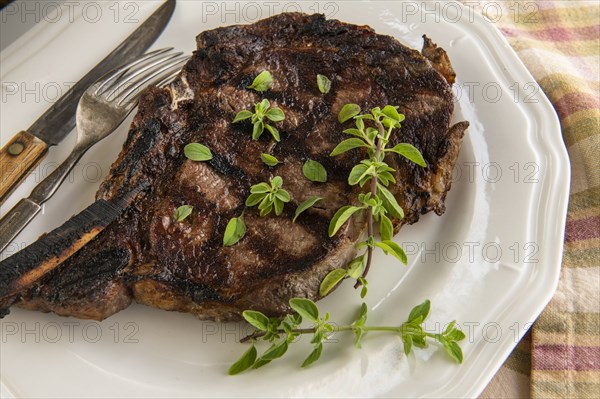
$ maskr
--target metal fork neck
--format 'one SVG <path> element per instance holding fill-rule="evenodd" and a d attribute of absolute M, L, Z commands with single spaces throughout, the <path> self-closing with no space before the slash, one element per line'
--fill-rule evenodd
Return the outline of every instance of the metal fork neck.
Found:
<path fill-rule="evenodd" d="M 47 201 L 55 192 L 87 150 L 92 145 L 89 143 L 77 143 L 73 150 L 66 160 L 40 183 L 37 185 L 28 198 L 32 201 L 40 205 Z"/>

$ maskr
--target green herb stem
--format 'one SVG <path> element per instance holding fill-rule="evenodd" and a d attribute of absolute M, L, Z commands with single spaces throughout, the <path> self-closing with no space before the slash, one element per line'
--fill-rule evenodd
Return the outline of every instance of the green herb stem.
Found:
<path fill-rule="evenodd" d="M 444 330 L 437 333 L 426 332 L 423 325 L 429 313 L 431 304 L 428 299 L 413 308 L 405 322 L 398 326 L 367 326 L 368 306 L 363 302 L 353 323 L 339 326 L 329 321 L 330 316 L 328 312 L 321 316 L 318 306 L 311 300 L 307 298 L 293 298 L 288 301 L 292 312 L 284 318 L 277 318 L 269 317 L 258 311 L 252 310 L 246 310 L 242 312 L 243 318 L 251 325 L 256 328 L 255 332 L 241 339 L 242 343 L 252 341 L 252 345 L 229 369 L 228 373 L 233 376 L 251 368 L 255 369 L 263 366 L 284 355 L 290 346 L 301 334 L 313 334 L 311 341 L 313 349 L 309 356 L 302 362 L 302 367 L 307 367 L 319 359 L 323 350 L 323 343 L 329 341 L 332 334 L 340 332 L 352 332 L 355 337 L 354 346 L 360 350 L 361 341 L 367 332 L 379 332 L 397 335 L 402 339 L 405 355 L 410 355 L 413 347 L 426 348 L 428 344 L 426 338 L 437 341 L 456 362 L 462 363 L 463 359 L 462 350 L 458 342 L 464 339 L 465 335 L 453 321 L 446 326 Z M 270 342 L 271 346 L 259 357 L 254 343 L 259 339 Z M 313 323 L 311 328 L 299 328 L 303 320 Z"/>
<path fill-rule="evenodd" d="M 264 331 L 255 331 L 254 333 L 246 336 L 240 339 L 239 343 L 244 343 L 252 340 L 260 338 L 266 335 L 268 333 Z M 316 328 L 312 327 L 314 328 L 293 329 L 292 332 L 302 334 L 311 334 L 315 333 L 316 329 Z M 278 334 L 282 334 L 286 332 L 286 331 L 282 329 L 278 329 L 277 332 Z"/>
<path fill-rule="evenodd" d="M 404 212 L 394 196 L 387 188 L 391 183 L 395 184 L 396 180 L 393 173 L 397 171 L 385 162 L 385 152 L 393 152 L 423 167 L 427 166 L 420 151 L 409 143 L 400 143 L 392 148 L 386 149 L 392 130 L 401 128 L 401 123 L 405 118 L 403 114 L 398 113 L 398 107 L 389 105 L 383 108 L 375 107 L 368 113 L 360 115 L 361 109 L 357 104 L 345 104 L 339 112 L 338 119 L 341 124 L 353 118 L 356 128 L 346 129 L 342 132 L 356 137 L 341 141 L 331 152 L 330 156 L 336 156 L 357 148 L 367 148 L 368 156 L 353 167 L 348 176 L 348 185 L 353 186 L 358 185 L 362 188 L 369 182 L 369 191 L 360 193 L 357 198 L 361 206 L 346 205 L 339 208 L 330 220 L 328 234 L 332 238 L 354 213 L 366 211 L 368 234 L 367 240 L 357 244 L 357 250 L 366 247 L 365 252 L 350 261 L 346 267 L 334 269 L 327 274 L 319 286 L 319 294 L 323 298 L 343 280 L 348 277 L 356 280 L 355 288 L 362 286 L 360 293 L 362 299 L 366 296 L 368 283 L 366 277 L 371 267 L 375 247 L 381 248 L 386 255 L 391 254 L 404 265 L 408 264 L 406 253 L 393 239 L 394 231 L 392 218 L 404 218 Z M 380 240 L 374 239 L 375 221 L 378 225 Z M 409 340 L 407 346 L 411 345 Z M 452 350 L 456 349 L 453 345 Z"/>
<path fill-rule="evenodd" d="M 366 278 L 371 266 L 373 253 L 373 247 L 368 245 L 367 250 L 367 258 L 364 270 L 362 277 Z M 370 206 L 367 213 L 368 221 L 368 234 L 369 238 L 374 237 L 374 232 L 372 208 Z M 377 171 L 375 171 L 370 183 L 370 188 L 371 194 L 374 198 L 377 194 L 377 182 L 378 180 Z M 383 141 L 380 137 L 377 141 L 377 145 L 374 157 L 375 160 L 379 160 L 380 155 L 382 151 L 383 145 Z M 383 138 L 385 133 L 383 124 L 377 121 L 377 126 L 380 134 Z M 354 286 L 355 289 L 359 288 L 362 284 L 362 280 L 357 280 Z"/>
<path fill-rule="evenodd" d="M 363 279 L 367 274 L 370 268 L 372 261 L 373 247 L 368 245 L 367 250 L 367 258 L 364 270 L 362 275 Z M 369 208 L 367 213 L 368 221 L 368 236 L 372 238 L 374 234 L 372 208 Z M 361 281 L 357 279 L 356 284 L 355 282 L 354 288 L 356 289 L 362 285 Z M 376 183 L 376 178 L 371 181 Z"/>
<path fill-rule="evenodd" d="M 399 327 L 387 326 L 361 326 L 351 325 L 333 326 L 332 333 L 354 331 L 361 329 L 366 332 L 370 331 L 387 332 L 402 334 L 420 332 L 404 324 Z M 239 343 L 244 343 L 261 338 L 268 333 L 264 331 L 255 331 L 255 332 L 240 339 Z M 291 333 L 304 334 L 315 334 L 317 330 L 316 326 L 311 328 L 298 328 L 289 330 Z M 435 334 L 422 331 L 421 333 L 426 336 L 431 338 L 435 338 L 440 334 Z M 278 329 L 276 333 L 283 334 L 287 332 L 283 329 Z"/>

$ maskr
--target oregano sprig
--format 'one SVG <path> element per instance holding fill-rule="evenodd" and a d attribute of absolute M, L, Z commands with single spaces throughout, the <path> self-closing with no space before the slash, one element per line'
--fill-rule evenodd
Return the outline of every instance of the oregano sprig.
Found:
<path fill-rule="evenodd" d="M 229 369 L 229 375 L 238 374 L 251 368 L 255 369 L 263 366 L 284 355 L 295 341 L 297 337 L 303 334 L 312 334 L 313 350 L 303 362 L 301 367 L 306 367 L 318 360 L 322 354 L 324 342 L 328 341 L 334 333 L 345 332 L 353 332 L 355 337 L 354 344 L 356 348 L 360 349 L 363 338 L 368 332 L 383 332 L 397 335 L 402 339 L 405 355 L 412 353 L 413 347 L 424 348 L 428 346 L 428 340 L 437 341 L 451 358 L 459 364 L 464 360 L 462 350 L 458 342 L 464 339 L 465 335 L 457 326 L 455 321 L 451 322 L 441 333 L 434 333 L 426 331 L 423 325 L 430 312 L 430 301 L 427 300 L 412 309 L 406 321 L 399 326 L 370 326 L 366 324 L 368 313 L 368 309 L 365 303 L 362 304 L 354 321 L 347 325 L 339 325 L 329 321 L 330 316 L 327 312 L 321 318 L 318 306 L 311 300 L 304 298 L 291 298 L 289 304 L 294 312 L 284 318 L 271 318 L 258 311 L 247 310 L 242 313 L 245 320 L 257 329 L 249 336 L 242 338 L 240 342 L 252 341 L 252 345 Z M 270 346 L 260 357 L 254 343 L 260 339 L 269 342 Z M 303 320 L 313 325 L 307 328 L 300 327 Z"/>
<path fill-rule="evenodd" d="M 282 188 L 283 180 L 280 176 L 276 176 L 267 183 L 263 182 L 252 186 L 250 190 L 251 193 L 246 200 L 245 205 L 249 207 L 258 205 L 258 209 L 260 210 L 260 216 L 267 216 L 273 209 L 277 216 L 281 215 L 285 203 L 290 202 L 291 198 L 289 192 Z"/>
<path fill-rule="evenodd" d="M 273 209 L 278 217 L 283 211 L 285 203 L 290 202 L 291 197 L 288 191 L 282 188 L 283 184 L 283 180 L 280 176 L 276 176 L 268 181 L 269 183 L 264 182 L 251 186 L 250 193 L 245 202 L 246 206 L 250 207 L 258 205 L 261 217 L 267 216 Z M 247 228 L 243 217 L 244 211 L 241 216 L 231 218 L 226 227 L 223 238 L 223 246 L 226 247 L 235 245 L 245 236 Z"/>
<path fill-rule="evenodd" d="M 278 129 L 270 124 L 265 122 L 265 118 L 270 121 L 275 122 L 283 121 L 285 118 L 284 112 L 279 108 L 275 107 L 271 108 L 269 100 L 265 99 L 254 105 L 255 111 L 254 113 L 247 110 L 243 110 L 237 113 L 232 123 L 237 123 L 245 120 L 250 119 L 253 125 L 253 131 L 252 136 L 253 140 L 258 140 L 266 129 L 276 141 L 280 142 L 280 135 Z"/>
<path fill-rule="evenodd" d="M 320 287 L 320 293 L 323 297 L 345 278 L 352 278 L 356 280 L 355 287 L 363 286 L 361 297 L 366 295 L 367 276 L 372 262 L 373 249 L 377 247 L 382 249 L 386 255 L 391 254 L 403 263 L 407 263 L 406 255 L 400 246 L 392 241 L 393 229 L 391 217 L 402 218 L 404 213 L 394 196 L 387 188 L 390 183 L 395 183 L 394 170 L 385 161 L 386 153 L 396 153 L 425 168 L 426 164 L 418 149 L 407 143 L 401 143 L 391 148 L 386 148 L 394 129 L 399 129 L 405 117 L 397 111 L 397 107 L 387 105 L 382 109 L 378 107 L 372 109 L 370 113 L 360 114 L 361 110 L 357 104 L 345 104 L 337 117 L 341 124 L 353 118 L 356 127 L 344 130 L 344 133 L 355 136 L 343 141 L 334 148 L 329 156 L 337 156 L 356 148 L 366 149 L 368 157 L 353 167 L 348 178 L 348 184 L 363 187 L 368 184 L 369 192 L 359 194 L 358 200 L 359 206 L 347 205 L 339 209 L 330 221 L 329 236 L 334 236 L 347 221 L 356 213 L 367 212 L 367 239 L 358 245 L 358 249 L 367 248 L 364 252 L 350 262 L 347 269 L 335 269 L 327 275 Z M 375 240 L 375 222 L 379 223 L 380 241 Z"/>

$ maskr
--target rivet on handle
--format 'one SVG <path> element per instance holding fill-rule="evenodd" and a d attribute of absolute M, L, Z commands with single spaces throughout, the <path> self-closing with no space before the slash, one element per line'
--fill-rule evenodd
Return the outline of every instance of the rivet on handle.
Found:
<path fill-rule="evenodd" d="M 16 141 L 10 145 L 8 149 L 8 153 L 13 156 L 17 156 L 21 154 L 23 151 L 25 147 L 23 143 L 18 141 Z"/>

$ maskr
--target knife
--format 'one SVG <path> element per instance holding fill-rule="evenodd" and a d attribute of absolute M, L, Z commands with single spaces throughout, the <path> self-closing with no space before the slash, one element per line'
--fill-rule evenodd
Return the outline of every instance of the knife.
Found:
<path fill-rule="evenodd" d="M 158 37 L 164 29 L 171 17 L 175 8 L 176 0 L 167 0 L 160 7 L 114 50 L 82 78 L 26 130 L 18 133 L 0 150 L 0 204 L 2 204 L 10 194 L 23 180 L 27 173 L 41 161 L 46 154 L 49 147 L 57 144 L 74 129 L 76 108 L 80 98 L 88 87 L 108 72 L 121 65 L 130 62 L 145 52 Z"/>
<path fill-rule="evenodd" d="M 82 248 L 122 214 L 122 213 L 149 184 L 141 183 L 134 189 L 113 199 L 107 200 L 98 200 L 78 214 L 74 216 L 61 226 L 42 236 L 35 242 L 17 253 L 0 262 L 0 318 L 7 314 L 7 310 L 20 292 L 30 287 L 48 273 L 55 269 Z"/>

